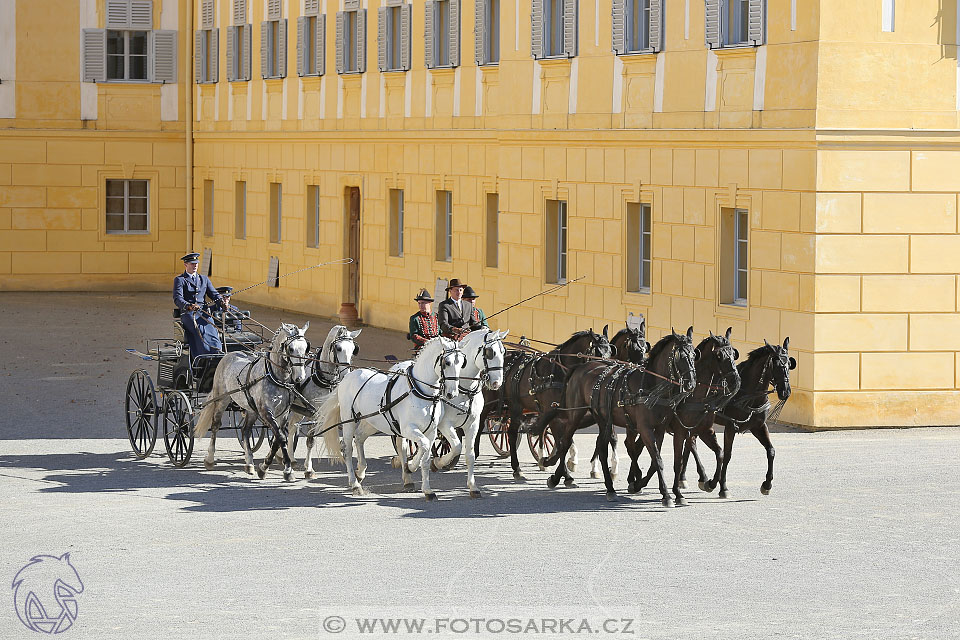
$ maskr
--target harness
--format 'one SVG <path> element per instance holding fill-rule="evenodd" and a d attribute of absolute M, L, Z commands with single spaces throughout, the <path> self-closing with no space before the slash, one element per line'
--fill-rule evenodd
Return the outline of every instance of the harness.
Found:
<path fill-rule="evenodd" d="M 739 394 L 725 405 L 727 409 L 731 408 L 747 413 L 746 418 L 739 420 L 718 411 L 716 415 L 727 420 L 739 431 L 742 431 L 747 424 L 758 414 L 763 414 L 764 420 L 769 419 L 777 420 L 787 400 L 778 400 L 777 405 L 772 405 L 769 399 L 769 394 L 776 393 L 776 389 L 768 389 L 771 382 L 767 380 L 771 366 L 772 357 L 779 355 L 772 353 L 765 362 L 757 384 L 764 390 L 746 394 Z M 753 402 L 761 398 L 765 401 L 758 407 L 748 406 Z"/>

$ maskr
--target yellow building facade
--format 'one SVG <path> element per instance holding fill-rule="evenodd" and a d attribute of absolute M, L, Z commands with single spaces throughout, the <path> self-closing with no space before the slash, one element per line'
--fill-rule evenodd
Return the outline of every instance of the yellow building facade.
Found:
<path fill-rule="evenodd" d="M 799 364 L 783 420 L 814 427 L 960 424 L 960 341 L 958 198 L 960 192 L 958 2 L 861 0 L 810 3 L 797 0 L 441 0 L 197 0 L 152 2 L 157 30 L 173 4 L 180 33 L 176 121 L 160 118 L 168 85 L 96 83 L 97 118 L 77 118 L 92 83 L 83 82 L 79 31 L 104 27 L 105 1 L 88 1 L 86 19 L 63 11 L 61 64 L 29 42 L 35 2 L 0 0 L 16 12 L 16 112 L 0 122 L 0 282 L 6 289 L 167 288 L 181 249 L 210 250 L 213 281 L 240 287 L 265 280 L 272 259 L 281 274 L 352 255 L 356 265 L 315 268 L 243 294 L 247 301 L 331 316 L 350 301 L 366 323 L 405 331 L 417 289 L 455 276 L 477 288 L 488 314 L 565 280 L 581 280 L 494 318 L 497 327 L 555 342 L 584 327 L 622 327 L 628 312 L 646 316 L 650 339 L 693 324 L 698 336 L 732 327 L 740 351 L 787 337 Z M 135 239 L 106 232 L 106 179 L 146 176 L 159 190 L 149 234 Z M 0 65 L 0 99 L 8 84 Z"/>

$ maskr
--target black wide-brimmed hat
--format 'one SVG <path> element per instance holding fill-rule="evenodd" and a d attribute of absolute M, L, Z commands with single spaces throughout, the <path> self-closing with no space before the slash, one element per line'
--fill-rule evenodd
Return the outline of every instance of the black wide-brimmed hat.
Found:
<path fill-rule="evenodd" d="M 450 280 L 448 285 L 445 290 L 448 291 L 452 288 L 459 287 L 466 287 L 465 283 L 461 282 L 458 278 L 454 278 Z"/>
<path fill-rule="evenodd" d="M 180 259 L 185 263 L 199 263 L 200 253 L 189 253 L 185 255 Z"/>
<path fill-rule="evenodd" d="M 233 287 L 227 286 L 222 286 L 215 288 L 221 295 L 228 296 L 232 295 L 233 291 Z"/>
<path fill-rule="evenodd" d="M 434 299 L 425 288 L 422 288 L 414 299 L 416 301 L 420 301 L 433 302 Z"/>
<path fill-rule="evenodd" d="M 475 299 L 479 297 L 473 289 L 473 288 L 468 285 L 464 287 L 463 298 L 466 299 Z"/>

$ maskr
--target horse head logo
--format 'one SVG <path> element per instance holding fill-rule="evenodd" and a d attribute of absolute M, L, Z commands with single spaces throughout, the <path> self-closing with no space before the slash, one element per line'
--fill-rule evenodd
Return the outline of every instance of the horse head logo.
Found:
<path fill-rule="evenodd" d="M 78 615 L 77 595 L 83 592 L 84 586 L 76 570 L 70 562 L 69 552 L 60 556 L 40 555 L 34 557 L 14 577 L 12 585 L 17 616 L 25 626 L 34 631 L 47 634 L 58 634 L 70 629 Z"/>

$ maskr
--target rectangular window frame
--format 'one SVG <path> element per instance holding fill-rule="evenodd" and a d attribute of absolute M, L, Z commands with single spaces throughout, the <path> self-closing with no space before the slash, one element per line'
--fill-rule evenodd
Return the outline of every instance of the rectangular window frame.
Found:
<path fill-rule="evenodd" d="M 546 246 L 545 283 L 550 284 L 563 284 L 567 283 L 568 239 L 568 204 L 567 200 L 552 199 L 545 202 Z"/>
<path fill-rule="evenodd" d="M 403 19 L 402 15 L 403 9 L 402 5 L 397 4 L 386 7 L 387 33 L 386 47 L 387 59 L 387 71 L 404 71 L 402 46 L 403 42 Z"/>
<path fill-rule="evenodd" d="M 129 235 L 136 236 L 151 236 L 151 220 L 150 179 L 129 179 L 107 178 L 105 182 L 104 197 L 104 234 L 111 236 Z M 107 203 L 110 199 L 117 197 L 108 195 L 110 182 L 118 182 L 123 184 L 123 213 L 123 229 L 115 230 L 109 230 L 106 222 L 107 216 L 116 216 L 116 213 L 109 213 L 109 207 Z M 144 205 L 146 222 L 145 229 L 130 229 L 130 215 L 142 215 L 130 212 L 130 198 L 140 199 L 140 196 L 130 196 L 130 185 L 134 182 L 144 183 L 146 195 L 141 198 L 145 201 Z"/>
<path fill-rule="evenodd" d="M 500 0 L 486 0 L 484 8 L 485 13 L 484 30 L 484 41 L 487 56 L 484 65 L 498 66 L 500 59 L 500 22 L 501 18 L 500 9 Z"/>
<path fill-rule="evenodd" d="M 269 182 L 269 242 L 272 244 L 281 244 L 283 239 L 282 232 L 282 184 L 278 182 Z"/>
<path fill-rule="evenodd" d="M 448 68 L 452 67 L 450 52 L 450 0 L 435 0 L 433 4 L 433 32 L 432 36 L 433 44 L 433 54 L 434 68 Z"/>
<path fill-rule="evenodd" d="M 304 52 L 305 76 L 318 76 L 317 59 L 317 21 L 320 19 L 318 15 L 310 15 L 305 17 L 307 25 L 305 30 L 307 35 Z"/>
<path fill-rule="evenodd" d="M 499 219 L 500 215 L 499 200 L 499 194 L 495 192 L 485 194 L 485 224 L 486 228 L 485 245 L 485 267 L 493 269 L 499 269 Z"/>
<path fill-rule="evenodd" d="M 626 53 L 633 54 L 651 52 L 653 49 L 650 42 L 650 22 L 651 0 L 626 0 L 626 27 L 625 31 L 626 45 Z"/>
<path fill-rule="evenodd" d="M 246 239 L 247 205 L 246 184 L 245 180 L 235 181 L 234 206 L 234 226 L 234 235 L 235 239 L 240 240 Z"/>
<path fill-rule="evenodd" d="M 718 253 L 719 257 L 718 270 L 719 281 L 718 302 L 720 306 L 729 309 L 740 309 L 745 311 L 749 306 L 749 267 L 750 216 L 747 207 L 722 205 L 720 209 Z"/>
<path fill-rule="evenodd" d="M 545 58 L 568 58 L 564 44 L 564 31 L 565 27 L 564 12 L 565 0 L 544 0 L 543 33 Z"/>
<path fill-rule="evenodd" d="M 108 29 L 105 36 L 107 49 L 106 58 L 106 81 L 113 83 L 151 84 L 150 71 L 150 58 L 152 31 L 144 30 L 130 30 Z M 130 54 L 130 36 L 134 33 L 144 33 L 144 54 Z M 143 58 L 144 78 L 130 78 L 130 64 L 132 56 Z M 109 53 L 111 34 L 122 34 L 123 44 L 123 52 L 119 55 Z M 123 59 L 124 77 L 110 77 L 111 68 L 110 59 L 119 57 Z"/>
<path fill-rule="evenodd" d="M 627 271 L 627 293 L 647 294 L 651 293 L 652 255 L 652 205 L 647 202 L 627 203 Z"/>
<path fill-rule="evenodd" d="M 389 205 L 389 256 L 400 258 L 404 256 L 404 190 L 400 188 L 391 188 L 388 193 Z"/>
<path fill-rule="evenodd" d="M 305 235 L 307 248 L 318 249 L 320 245 L 320 189 L 318 185 L 307 185 L 306 192 L 306 231 Z"/>
<path fill-rule="evenodd" d="M 341 44 L 343 48 L 343 74 L 355 74 L 360 73 L 357 55 L 356 44 L 358 24 L 359 10 L 347 10 L 343 12 L 344 17 L 343 32 L 343 40 Z"/>
<path fill-rule="evenodd" d="M 203 183 L 203 235 L 207 237 L 213 237 L 215 232 L 214 222 L 215 186 L 213 180 L 205 179 Z"/>
<path fill-rule="evenodd" d="M 452 238 L 452 225 L 453 219 L 452 212 L 452 190 L 436 190 L 435 195 L 436 202 L 435 207 L 435 260 L 439 262 L 452 262 L 452 251 L 453 247 Z"/>
<path fill-rule="evenodd" d="M 748 305 L 749 293 L 748 289 L 749 283 L 749 213 L 744 209 L 737 209 L 734 211 L 735 231 L 734 272 L 733 305 L 745 307 Z"/>

